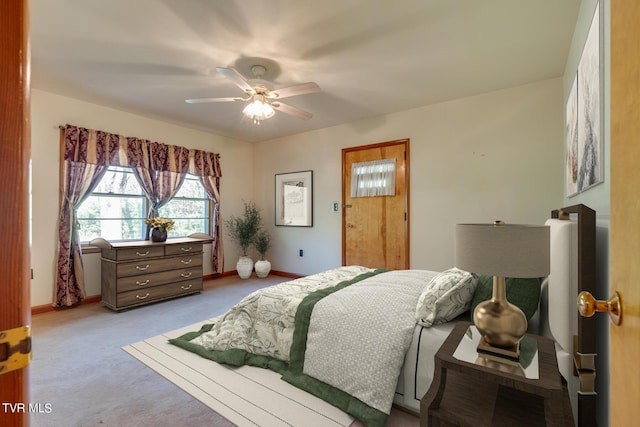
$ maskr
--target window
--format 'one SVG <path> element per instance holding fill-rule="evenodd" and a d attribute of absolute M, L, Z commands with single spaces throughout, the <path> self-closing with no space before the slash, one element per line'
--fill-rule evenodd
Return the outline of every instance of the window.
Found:
<path fill-rule="evenodd" d="M 351 197 L 391 196 L 395 196 L 396 158 L 391 158 L 366 162 L 352 163 L 351 184 Z"/>
<path fill-rule="evenodd" d="M 110 166 L 98 185 L 91 194 L 80 206 L 77 213 L 79 228 L 79 237 L 81 242 L 86 242 L 98 237 L 102 237 L 106 239 L 116 241 L 142 239 L 146 230 L 144 222 L 147 210 L 147 200 L 131 170 L 122 167 Z"/>
<path fill-rule="evenodd" d="M 145 220 L 150 204 L 132 171 L 128 167 L 110 166 L 90 196 L 80 206 L 77 213 L 80 242 L 87 242 L 97 237 L 101 237 L 111 241 L 136 240 L 144 239 L 146 231 Z M 198 178 L 191 175 L 187 175 L 180 189 L 174 198 L 159 210 L 159 215 L 173 219 L 176 225 L 171 232 L 172 237 L 186 236 L 195 232 L 209 233 L 210 225 L 210 202 Z"/>
<path fill-rule="evenodd" d="M 171 236 L 175 237 L 182 236 L 187 236 L 193 233 L 202 232 L 209 234 L 210 202 L 207 196 L 199 178 L 195 176 L 187 174 L 179 190 L 171 201 L 159 209 L 159 216 L 170 218 L 175 221 L 174 229 L 171 232 Z"/>

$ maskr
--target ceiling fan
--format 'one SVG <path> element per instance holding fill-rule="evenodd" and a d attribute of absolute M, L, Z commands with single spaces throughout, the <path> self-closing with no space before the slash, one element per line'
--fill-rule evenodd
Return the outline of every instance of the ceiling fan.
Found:
<path fill-rule="evenodd" d="M 216 67 L 217 71 L 229 79 L 244 91 L 247 97 L 208 98 L 188 99 L 184 101 L 191 104 L 202 103 L 236 101 L 249 102 L 242 112 L 256 124 L 273 116 L 275 112 L 274 109 L 294 116 L 304 120 L 309 120 L 313 115 L 308 112 L 293 106 L 279 102 L 279 99 L 311 93 L 320 92 L 320 88 L 316 83 L 311 82 L 294 85 L 278 89 L 274 89 L 272 84 L 262 78 L 266 71 L 265 67 L 261 65 L 254 65 L 250 68 L 255 78 L 247 80 L 235 68 Z"/>

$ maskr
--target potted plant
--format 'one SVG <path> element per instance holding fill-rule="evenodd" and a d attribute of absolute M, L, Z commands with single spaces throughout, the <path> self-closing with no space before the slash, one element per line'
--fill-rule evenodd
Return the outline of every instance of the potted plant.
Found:
<path fill-rule="evenodd" d="M 262 219 L 260 211 L 253 202 L 244 202 L 244 211 L 243 215 L 238 217 L 232 216 L 225 221 L 231 240 L 236 242 L 240 247 L 242 254 L 237 263 L 237 270 L 240 277 L 246 279 L 250 277 L 253 269 L 253 260 L 248 256 L 247 251 L 249 247 L 253 244 L 257 234 L 261 227 Z"/>
<path fill-rule="evenodd" d="M 166 241 L 167 237 L 167 232 L 173 229 L 174 221 L 168 218 L 158 217 L 151 218 L 146 218 L 145 223 L 151 231 L 150 237 L 153 242 L 162 242 Z"/>
<path fill-rule="evenodd" d="M 265 259 L 265 255 L 271 245 L 270 236 L 266 230 L 261 230 L 257 235 L 255 240 L 254 245 L 256 249 L 260 255 L 260 260 L 256 261 L 255 266 L 256 275 L 260 278 L 264 278 L 268 276 L 271 269 L 271 263 Z"/>

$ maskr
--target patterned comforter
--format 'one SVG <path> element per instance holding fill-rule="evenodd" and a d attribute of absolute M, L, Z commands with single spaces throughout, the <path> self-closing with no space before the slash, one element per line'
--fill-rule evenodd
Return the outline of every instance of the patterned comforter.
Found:
<path fill-rule="evenodd" d="M 437 273 L 421 270 L 384 271 L 355 266 L 347 266 L 287 282 L 257 291 L 247 297 L 210 325 L 205 325 L 200 331 L 189 333 L 170 342 L 214 361 L 240 366 L 244 364 L 265 367 L 283 374 L 283 379 L 323 399 L 360 419 L 368 426 L 383 426 L 390 411 L 397 382 L 406 352 L 410 345 L 415 324 L 416 305 L 423 289 Z"/>
<path fill-rule="evenodd" d="M 192 344 L 200 346 L 208 350 L 218 351 L 237 350 L 230 354 L 228 358 L 243 357 L 243 351 L 253 355 L 268 356 L 285 362 L 289 362 L 289 354 L 293 336 L 295 316 L 299 303 L 310 293 L 326 288 L 332 287 L 344 281 L 350 280 L 361 274 L 373 271 L 372 269 L 358 266 L 346 266 L 297 279 L 259 290 L 247 296 L 225 314 L 206 332 L 191 340 Z M 234 363 L 230 360 L 220 360 L 226 363 Z"/>

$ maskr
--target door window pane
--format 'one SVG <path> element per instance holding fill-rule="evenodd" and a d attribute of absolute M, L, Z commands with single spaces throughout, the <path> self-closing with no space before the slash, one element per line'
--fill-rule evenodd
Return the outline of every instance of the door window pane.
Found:
<path fill-rule="evenodd" d="M 352 163 L 351 184 L 351 197 L 393 196 L 395 195 L 396 158 L 391 158 L 366 162 Z"/>

